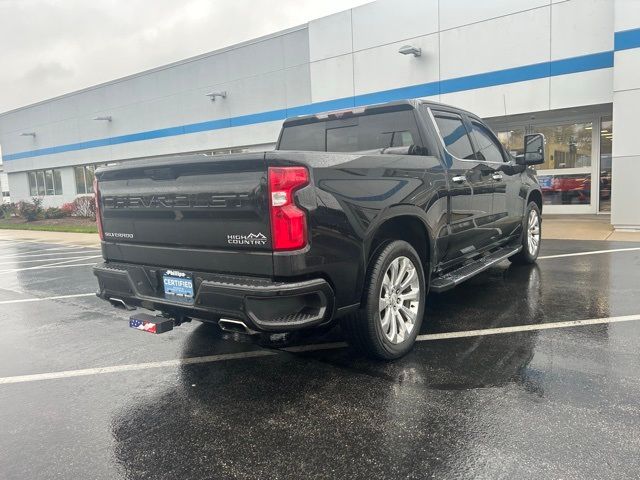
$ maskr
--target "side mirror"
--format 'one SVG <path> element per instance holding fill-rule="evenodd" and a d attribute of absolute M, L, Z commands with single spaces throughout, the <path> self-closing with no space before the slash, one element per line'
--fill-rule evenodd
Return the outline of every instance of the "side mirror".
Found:
<path fill-rule="evenodd" d="M 530 134 L 524 136 L 524 154 L 516 156 L 516 163 L 523 165 L 530 165 L 543 164 L 545 161 L 545 137 L 541 134 Z"/>

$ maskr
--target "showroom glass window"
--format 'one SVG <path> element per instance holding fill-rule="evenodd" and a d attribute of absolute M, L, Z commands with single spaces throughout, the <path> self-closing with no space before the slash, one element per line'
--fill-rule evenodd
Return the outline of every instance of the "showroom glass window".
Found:
<path fill-rule="evenodd" d="M 461 117 L 455 114 L 443 113 L 434 111 L 434 117 L 444 143 L 448 151 L 457 158 L 464 159 L 474 159 L 475 155 L 469 138 L 467 130 L 463 122 Z"/>
<path fill-rule="evenodd" d="M 510 130 L 497 132 L 498 139 L 509 153 L 514 157 L 524 153 L 524 138 L 525 132 L 523 128 L 515 128 Z"/>
<path fill-rule="evenodd" d="M 28 179 L 30 195 L 33 196 L 38 196 L 63 195 L 61 175 L 61 171 L 57 169 L 50 169 L 48 170 L 28 171 Z"/>
<path fill-rule="evenodd" d="M 592 135 L 593 124 L 589 122 L 554 125 L 535 125 L 528 128 L 531 133 L 541 133 L 545 136 L 546 142 L 545 163 L 534 167 L 539 172 L 538 177 L 543 193 L 544 203 L 554 205 L 588 205 L 591 201 L 591 181 Z M 498 132 L 498 138 L 508 151 L 514 156 L 523 153 L 525 129 L 516 128 Z"/>
<path fill-rule="evenodd" d="M 577 123 L 549 126 L 540 126 L 535 128 L 536 132 L 542 133 L 546 139 L 546 163 L 535 166 L 536 170 L 556 170 L 556 172 L 545 172 L 539 175 L 539 179 L 542 189 L 545 203 L 555 205 L 588 205 L 591 201 L 591 177 L 592 133 L 593 123 Z"/>
<path fill-rule="evenodd" d="M 611 117 L 603 117 L 601 121 L 600 140 L 600 190 L 599 194 L 600 198 L 600 211 L 610 212 L 611 208 L 611 182 L 612 160 L 612 149 L 613 129 Z"/>
<path fill-rule="evenodd" d="M 592 122 L 552 126 L 543 126 L 535 127 L 535 131 L 544 135 L 546 139 L 546 163 L 536 166 L 536 170 L 561 169 L 591 167 L 592 138 Z"/>
<path fill-rule="evenodd" d="M 82 166 L 78 166 L 74 167 L 74 171 L 76 187 L 76 194 L 89 194 L 93 193 L 93 182 L 95 173 L 95 169 L 99 166 L 93 165 L 86 165 Z"/>
<path fill-rule="evenodd" d="M 552 126 L 531 126 L 532 133 L 542 133 L 546 140 L 546 160 L 544 164 L 534 166 L 538 170 L 546 170 L 591 167 L 592 139 L 592 122 Z M 521 127 L 505 131 L 499 131 L 497 135 L 500 141 L 509 152 L 515 156 L 524 152 L 524 141 L 525 131 Z"/>

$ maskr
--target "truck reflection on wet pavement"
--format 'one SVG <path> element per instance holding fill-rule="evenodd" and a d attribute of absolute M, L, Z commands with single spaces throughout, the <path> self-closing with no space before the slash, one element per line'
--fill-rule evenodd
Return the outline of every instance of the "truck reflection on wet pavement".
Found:
<path fill-rule="evenodd" d="M 407 357 L 392 363 L 371 362 L 349 348 L 320 349 L 322 343 L 343 341 L 339 328 L 294 340 L 301 344 L 319 346 L 295 353 L 279 350 L 269 356 L 172 366 L 0 385 L 0 470 L 3 478 L 464 478 L 632 478 L 639 472 L 640 390 L 640 321 L 629 321 L 533 331 L 526 330 L 419 342 Z M 503 264 L 443 295 L 430 295 L 423 335 L 640 314 L 640 250 L 540 260 L 537 267 L 516 267 Z M 0 305 L 0 378 L 23 375 L 264 350 L 253 342 L 228 342 L 216 326 L 192 322 L 159 337 L 128 330 L 126 313 L 115 313 L 92 297 Z M 30 297 L 54 295 L 63 277 L 67 293 L 85 291 L 91 274 L 88 266 L 61 270 L 22 271 L 11 274 L 0 290 L 0 302 L 10 300 L 17 290 Z M 547 241 L 542 256 L 594 250 L 639 246 L 626 243 Z"/>

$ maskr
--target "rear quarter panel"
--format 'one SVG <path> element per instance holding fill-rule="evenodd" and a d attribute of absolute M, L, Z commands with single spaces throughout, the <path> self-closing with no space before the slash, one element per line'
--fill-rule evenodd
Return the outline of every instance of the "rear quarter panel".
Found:
<path fill-rule="evenodd" d="M 342 153 L 281 151 L 266 154 L 268 165 L 281 165 L 304 164 L 310 168 L 311 184 L 298 192 L 298 203 L 309 211 L 310 242 L 306 254 L 275 254 L 274 259 L 274 275 L 286 275 L 293 271 L 303 275 L 320 272 L 335 286 L 337 307 L 351 306 L 360 301 L 367 263 L 368 248 L 377 229 L 384 221 L 399 215 L 413 215 L 422 219 L 431 239 L 437 239 L 442 228 L 446 228 L 446 181 L 443 167 L 437 158 L 428 156 L 347 154 Z M 433 241 L 432 250 L 436 248 Z"/>

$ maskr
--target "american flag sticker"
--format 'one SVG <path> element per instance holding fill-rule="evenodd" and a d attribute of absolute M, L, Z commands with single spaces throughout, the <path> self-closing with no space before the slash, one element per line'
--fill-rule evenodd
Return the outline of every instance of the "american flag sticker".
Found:
<path fill-rule="evenodd" d="M 151 333 L 157 333 L 157 328 L 156 324 L 151 322 L 143 321 L 137 319 L 131 318 L 128 325 L 132 328 L 143 331 Z"/>

